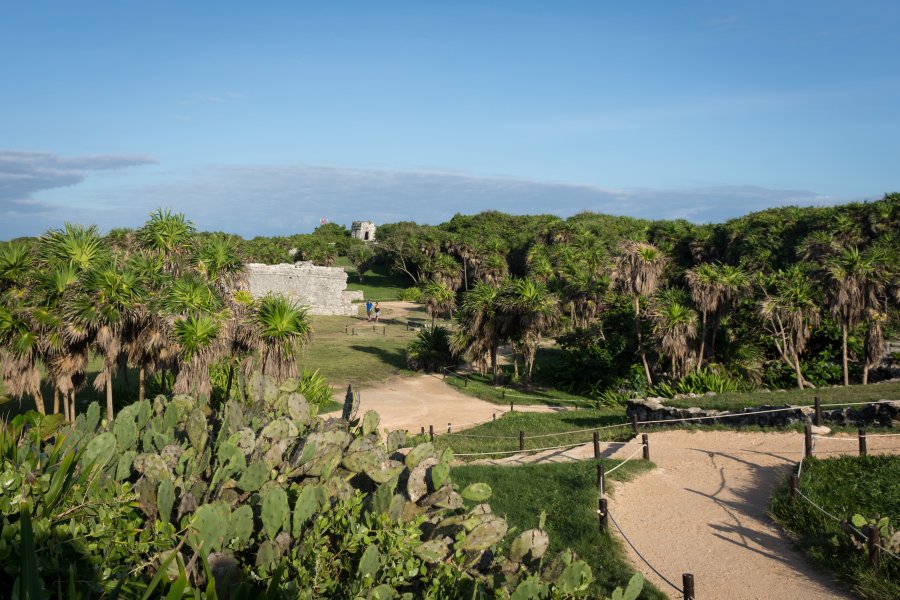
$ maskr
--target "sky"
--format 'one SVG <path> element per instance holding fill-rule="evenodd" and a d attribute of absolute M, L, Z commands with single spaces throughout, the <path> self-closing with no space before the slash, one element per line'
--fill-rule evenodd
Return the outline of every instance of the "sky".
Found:
<path fill-rule="evenodd" d="M 37 234 L 68 221 L 111 227 L 137 227 L 159 206 L 185 213 L 199 228 L 255 236 L 309 232 L 323 219 L 348 225 L 353 221 L 442 223 L 454 214 L 496 210 L 519 214 L 551 213 L 566 216 L 585 210 L 650 218 L 685 218 L 695 222 L 717 222 L 775 205 L 818 205 L 877 198 L 900 189 L 900 53 L 896 45 L 900 8 L 897 0 L 685 1 L 359 1 L 307 2 L 0 0 L 0 239 Z"/>

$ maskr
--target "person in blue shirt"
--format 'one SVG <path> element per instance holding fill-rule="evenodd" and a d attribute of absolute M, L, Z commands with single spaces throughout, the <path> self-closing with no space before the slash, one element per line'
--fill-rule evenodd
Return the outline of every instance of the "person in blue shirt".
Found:
<path fill-rule="evenodd" d="M 371 315 L 373 307 L 373 304 L 371 300 L 368 300 L 366 303 L 365 307 L 366 307 L 367 320 L 371 321 Z"/>

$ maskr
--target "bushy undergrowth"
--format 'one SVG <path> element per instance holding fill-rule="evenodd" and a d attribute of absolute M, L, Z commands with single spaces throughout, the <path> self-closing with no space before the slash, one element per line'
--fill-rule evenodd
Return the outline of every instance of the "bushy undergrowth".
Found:
<path fill-rule="evenodd" d="M 408 367 L 418 371 L 433 372 L 445 367 L 453 366 L 456 362 L 451 351 L 450 342 L 450 332 L 444 327 L 438 326 L 433 329 L 421 329 L 414 340 L 409 343 L 406 350 L 406 358 Z"/>
<path fill-rule="evenodd" d="M 421 288 L 417 287 L 409 287 L 402 290 L 400 294 L 400 299 L 404 301 L 411 302 L 420 303 L 422 296 L 422 292 Z"/>
<path fill-rule="evenodd" d="M 246 390 L 247 404 L 232 400 L 215 408 L 186 396 L 160 397 L 123 408 L 112 423 L 101 422 L 96 403 L 70 427 L 55 416 L 22 415 L 0 429 L 0 520 L 0 588 L 19 598 L 151 597 L 240 598 L 557 598 L 585 596 L 592 580 L 591 569 L 570 552 L 548 556 L 549 535 L 541 527 L 517 534 L 505 555 L 497 549 L 509 526 L 489 508 L 490 486 L 474 482 L 459 490 L 448 475 L 452 453 L 423 442 L 404 455 L 394 451 L 406 443 L 403 432 L 391 432 L 384 443 L 378 433 L 379 418 L 373 411 L 358 419 L 351 399 L 343 419 L 320 419 L 315 406 L 301 395 L 297 379 L 280 385 L 269 379 L 253 377 Z"/>
<path fill-rule="evenodd" d="M 786 482 L 773 497 L 771 505 L 774 516 L 796 539 L 798 543 L 820 565 L 833 572 L 862 598 L 873 600 L 891 600 L 900 597 L 900 561 L 888 556 L 883 557 L 881 566 L 877 571 L 869 566 L 865 550 L 851 533 L 803 499 L 791 502 Z M 885 531 L 900 524 L 900 457 L 892 456 L 845 457 L 806 460 L 799 484 L 800 491 L 823 508 L 839 518 L 850 521 L 857 515 L 861 518 L 877 522 L 886 517 L 888 521 Z M 882 545 L 890 546 L 900 541 L 883 540 Z"/>

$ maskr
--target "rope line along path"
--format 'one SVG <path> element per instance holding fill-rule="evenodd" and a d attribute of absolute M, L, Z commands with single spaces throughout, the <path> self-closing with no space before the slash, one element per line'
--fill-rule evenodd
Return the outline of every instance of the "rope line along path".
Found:
<path fill-rule="evenodd" d="M 685 592 L 673 583 L 666 577 L 651 563 L 647 560 L 626 535 L 614 517 L 611 511 L 607 511 L 607 515 L 619 532 L 622 537 L 628 544 L 639 558 L 658 576 L 670 586 L 679 593 L 683 594 Z"/>

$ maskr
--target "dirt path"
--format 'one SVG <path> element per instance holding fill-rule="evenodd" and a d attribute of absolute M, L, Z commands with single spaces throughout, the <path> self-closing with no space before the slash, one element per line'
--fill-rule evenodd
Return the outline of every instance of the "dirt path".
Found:
<path fill-rule="evenodd" d="M 658 467 L 625 484 L 616 483 L 610 501 L 610 512 L 641 553 L 676 585 L 681 586 L 681 573 L 694 573 L 697 597 L 736 600 L 808 600 L 828 598 L 852 598 L 825 574 L 818 573 L 768 516 L 767 509 L 772 491 L 802 455 L 803 439 L 799 433 L 745 433 L 729 431 L 667 431 L 650 433 L 651 458 Z M 521 455 L 480 462 L 501 465 L 558 462 L 593 458 L 592 443 L 570 449 L 546 451 L 532 456 Z M 856 438 L 816 440 L 816 456 L 833 456 L 843 452 L 856 454 Z M 627 550 L 634 567 L 674 599 L 680 596 L 646 567 L 632 549 Z M 603 446 L 603 456 L 624 459 L 641 451 L 637 438 L 622 446 Z M 900 452 L 900 438 L 869 438 L 869 453 Z"/>
<path fill-rule="evenodd" d="M 508 407 L 490 403 L 462 393 L 444 383 L 440 377 L 425 375 L 413 377 L 397 377 L 384 382 L 361 387 L 360 411 L 374 410 L 381 415 L 381 429 L 405 429 L 412 433 L 418 433 L 423 426 L 427 430 L 433 424 L 436 433 L 447 432 L 447 423 L 452 423 L 454 432 L 491 419 L 495 414 L 498 418 L 508 411 Z M 517 406 L 516 411 L 550 412 L 556 409 L 546 406 Z"/>

